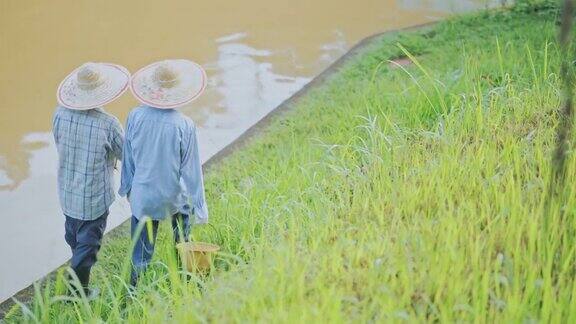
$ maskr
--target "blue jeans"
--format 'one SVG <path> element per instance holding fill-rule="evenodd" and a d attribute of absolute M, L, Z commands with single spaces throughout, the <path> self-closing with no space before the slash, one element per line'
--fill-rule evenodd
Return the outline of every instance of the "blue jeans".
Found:
<path fill-rule="evenodd" d="M 70 266 L 76 274 L 79 280 L 84 287 L 88 286 L 91 267 L 97 262 L 97 254 L 101 246 L 101 242 L 103 237 L 106 226 L 108 210 L 101 216 L 94 220 L 81 220 L 66 216 L 65 225 L 65 240 L 70 247 L 72 252 L 72 257 L 70 262 Z"/>
<path fill-rule="evenodd" d="M 146 224 L 142 224 L 142 229 L 138 232 L 138 228 L 141 222 L 136 217 L 132 216 L 131 221 L 131 231 L 132 239 L 134 242 L 134 249 L 132 255 L 132 271 L 130 280 L 130 284 L 134 287 L 137 283 L 140 273 L 144 272 L 150 263 L 154 252 L 154 247 L 160 221 L 156 220 L 151 220 L 152 224 L 151 233 L 148 233 L 148 227 Z M 188 241 L 191 226 L 189 215 L 179 213 L 171 216 L 171 221 L 172 225 L 174 242 Z"/>

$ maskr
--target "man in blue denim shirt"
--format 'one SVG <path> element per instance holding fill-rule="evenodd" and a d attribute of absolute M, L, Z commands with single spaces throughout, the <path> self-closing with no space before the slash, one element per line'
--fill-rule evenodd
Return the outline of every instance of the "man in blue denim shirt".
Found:
<path fill-rule="evenodd" d="M 115 198 L 113 186 L 113 171 L 117 160 L 122 158 L 123 130 L 118 120 L 105 112 L 101 107 L 119 97 L 127 88 L 130 75 L 126 69 L 117 65 L 101 63 L 88 63 L 75 70 L 62 82 L 58 90 L 58 100 L 60 105 L 56 110 L 53 121 L 53 133 L 59 157 L 58 184 L 60 202 L 65 218 L 65 239 L 72 251 L 71 266 L 87 296 L 92 299 L 97 292 L 88 288 L 91 269 L 95 262 L 105 228 L 109 208 Z"/>
<path fill-rule="evenodd" d="M 184 60 L 170 60 L 155 63 L 142 69 L 133 76 L 131 89 L 136 98 L 144 104 L 134 109 L 128 117 L 123 157 L 120 196 L 127 195 L 132 211 L 131 232 L 135 244 L 132 256 L 133 270 L 131 276 L 131 285 L 135 286 L 139 276 L 148 266 L 154 253 L 154 246 L 160 220 L 171 218 L 175 242 L 187 241 L 192 223 L 202 224 L 208 222 L 208 212 L 205 199 L 201 165 L 196 128 L 191 120 L 173 108 L 182 106 L 197 98 L 204 89 L 206 82 L 205 72 L 197 64 Z M 147 226 L 141 223 L 146 219 L 150 219 L 152 223 L 152 233 L 147 233 Z M 195 216 L 194 220 L 190 220 L 191 215 Z"/>

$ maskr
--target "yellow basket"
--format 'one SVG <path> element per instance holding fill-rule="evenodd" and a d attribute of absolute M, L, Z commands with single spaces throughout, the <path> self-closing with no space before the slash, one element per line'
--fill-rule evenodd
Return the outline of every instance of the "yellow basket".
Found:
<path fill-rule="evenodd" d="M 208 272 L 212 266 L 213 256 L 221 248 L 217 245 L 201 242 L 183 242 L 176 245 L 184 269 L 190 272 Z"/>

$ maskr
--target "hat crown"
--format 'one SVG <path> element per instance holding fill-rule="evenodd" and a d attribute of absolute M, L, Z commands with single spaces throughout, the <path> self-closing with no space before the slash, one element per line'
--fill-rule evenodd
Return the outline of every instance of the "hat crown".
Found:
<path fill-rule="evenodd" d="M 160 87 L 165 88 L 171 88 L 177 85 L 180 81 L 180 77 L 177 71 L 167 64 L 161 64 L 154 70 L 153 79 Z"/>
<path fill-rule="evenodd" d="M 83 90 L 94 90 L 99 86 L 104 83 L 104 81 L 100 73 L 97 68 L 94 64 L 86 64 L 80 68 L 76 76 L 78 87 Z"/>

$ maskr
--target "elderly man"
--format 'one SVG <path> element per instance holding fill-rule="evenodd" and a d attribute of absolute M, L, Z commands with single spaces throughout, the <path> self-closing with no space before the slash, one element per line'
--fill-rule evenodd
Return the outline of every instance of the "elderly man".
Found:
<path fill-rule="evenodd" d="M 97 296 L 97 290 L 88 288 L 91 269 L 96 262 L 105 228 L 110 206 L 115 198 L 113 186 L 113 171 L 117 160 L 121 159 L 123 143 L 123 131 L 120 123 L 115 117 L 106 113 L 102 107 L 119 97 L 127 89 L 130 78 L 129 72 L 121 66 L 105 63 L 87 63 L 75 70 L 61 82 L 57 94 L 59 105 L 56 110 L 53 120 L 53 133 L 59 157 L 58 184 L 61 207 L 65 216 L 65 239 L 72 251 L 71 266 L 82 287 L 80 295 L 86 296 L 91 299 Z"/>
<path fill-rule="evenodd" d="M 187 240 L 190 232 L 191 223 L 205 223 L 209 219 L 205 200 L 201 165 L 195 126 L 191 120 L 175 109 L 191 102 L 203 92 L 206 84 L 206 76 L 202 68 L 193 62 L 185 60 L 168 60 L 149 65 L 136 73 L 131 80 L 131 89 L 135 97 L 144 104 L 136 108 L 129 115 L 126 128 L 126 138 L 124 146 L 120 195 L 127 195 L 132 211 L 131 229 L 134 246 L 132 257 L 133 270 L 131 276 L 131 285 L 135 286 L 139 276 L 148 266 L 154 253 L 154 247 L 160 219 L 171 219 L 175 242 Z M 148 232 L 149 227 L 142 224 L 145 219 L 150 219 L 152 232 Z M 193 214 L 195 219 L 189 220 Z"/>

